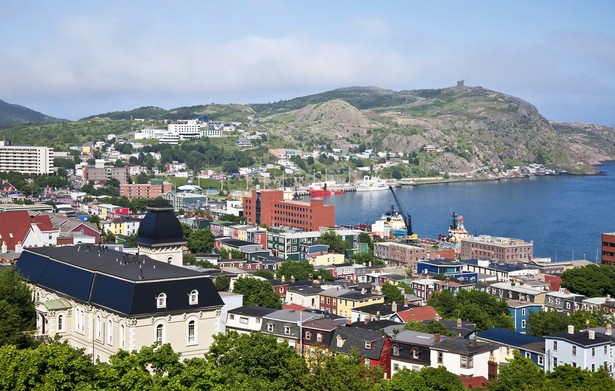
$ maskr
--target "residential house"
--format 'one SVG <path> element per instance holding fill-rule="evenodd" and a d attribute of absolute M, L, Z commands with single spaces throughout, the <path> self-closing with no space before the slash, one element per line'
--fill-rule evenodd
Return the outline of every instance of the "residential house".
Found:
<path fill-rule="evenodd" d="M 546 291 L 528 286 L 525 285 L 521 282 L 510 281 L 508 282 L 499 282 L 488 285 L 484 290 L 488 293 L 498 298 L 506 300 L 514 300 L 525 301 L 538 304 L 542 304 L 545 303 L 545 299 Z"/>
<path fill-rule="evenodd" d="M 490 369 L 490 358 L 499 347 L 495 344 L 465 339 L 453 338 L 441 339 L 437 333 L 434 343 L 431 347 L 430 354 L 430 362 L 432 367 L 444 366 L 450 372 L 461 377 L 469 378 L 476 377 L 481 377 L 487 379 L 493 379 L 497 374 L 497 368 Z"/>
<path fill-rule="evenodd" d="M 363 358 L 365 366 L 377 366 L 383 369 L 387 378 L 390 378 L 391 374 L 390 366 L 391 364 L 391 342 L 388 336 L 383 332 L 354 327 L 339 327 L 334 330 L 333 341 L 329 349 L 339 354 L 351 354 L 356 351 L 359 356 Z"/>
<path fill-rule="evenodd" d="M 248 334 L 252 332 L 259 332 L 262 328 L 262 320 L 264 316 L 276 311 L 276 309 L 256 306 L 243 306 L 229 310 L 227 314 L 225 326 L 227 330 L 231 330 L 241 334 Z"/>
<path fill-rule="evenodd" d="M 510 281 L 510 278 L 522 276 L 536 276 L 540 272 L 538 267 L 528 265 L 524 263 L 512 263 L 493 260 L 473 259 L 461 260 L 464 271 L 481 273 L 496 277 L 496 281 Z"/>
<path fill-rule="evenodd" d="M 367 306 L 371 304 L 380 303 L 384 303 L 384 296 L 380 293 L 374 293 L 370 290 L 364 288 L 359 291 L 352 290 L 341 295 L 337 298 L 337 314 L 346 317 L 350 322 L 352 318 L 352 310 L 355 308 Z"/>
<path fill-rule="evenodd" d="M 397 372 L 402 369 L 419 370 L 424 367 L 429 367 L 431 364 L 431 348 L 435 343 L 436 337 L 432 334 L 418 332 L 407 330 L 403 330 L 395 334 L 391 335 L 391 377 Z"/>
<path fill-rule="evenodd" d="M 605 334 L 590 330 L 583 332 L 576 332 L 571 324 L 566 332 L 545 336 L 545 346 L 547 361 L 545 369 L 550 372 L 554 370 L 558 366 L 566 364 L 576 367 L 594 372 L 603 367 L 612 375 L 614 375 L 614 362 L 612 354 L 613 347 L 615 340 L 612 335 Z"/>
<path fill-rule="evenodd" d="M 317 312 L 289 310 L 277 310 L 268 314 L 264 315 L 262 319 L 261 332 L 276 336 L 279 343 L 286 342 L 291 348 L 296 348 L 299 353 L 301 348 L 300 343 L 302 334 L 301 329 L 303 322 L 323 318 L 325 314 Z"/>
<path fill-rule="evenodd" d="M 520 333 L 525 334 L 527 330 L 528 321 L 530 314 L 535 313 L 542 311 L 543 307 L 542 305 L 525 301 L 513 300 L 506 300 L 508 306 L 509 312 L 513 319 L 513 323 L 515 327 L 515 331 Z"/>
<path fill-rule="evenodd" d="M 319 294 L 324 290 L 317 285 L 309 286 L 294 286 L 289 286 L 286 294 L 286 298 L 285 302 L 288 304 L 296 304 L 302 306 L 306 308 L 315 309 L 319 309 Z"/>
<path fill-rule="evenodd" d="M 570 314 L 578 310 L 582 309 L 583 301 L 588 298 L 583 295 L 570 293 L 562 290 L 555 292 L 547 292 L 545 296 L 544 307 L 548 310 L 553 310 L 567 314 Z"/>
<path fill-rule="evenodd" d="M 532 360 L 538 366 L 544 370 L 545 356 L 545 339 L 543 338 L 520 333 L 500 328 L 493 328 L 477 334 L 477 340 L 493 343 L 501 347 L 493 353 L 499 365 L 500 364 L 507 364 L 514 356 L 514 351 L 518 350 L 521 355 Z"/>

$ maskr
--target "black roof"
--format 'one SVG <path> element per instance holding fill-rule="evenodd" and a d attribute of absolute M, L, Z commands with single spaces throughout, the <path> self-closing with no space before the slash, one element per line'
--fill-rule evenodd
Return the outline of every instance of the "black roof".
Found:
<path fill-rule="evenodd" d="M 149 246 L 167 244 L 184 244 L 186 241 L 183 236 L 183 229 L 172 208 L 148 208 L 148 212 L 141 222 L 139 228 L 137 237 L 135 243 Z"/>
<path fill-rule="evenodd" d="M 474 340 L 455 338 L 449 338 L 447 339 L 443 339 L 439 342 L 434 344 L 431 348 L 433 350 L 445 351 L 465 355 L 473 355 L 498 349 L 498 345 L 491 343 L 481 342 Z"/>
<path fill-rule="evenodd" d="M 24 250 L 16 266 L 21 275 L 31 283 L 84 303 L 88 303 L 105 308 L 111 311 L 128 315 L 139 315 L 185 311 L 192 311 L 200 308 L 221 307 L 223 302 L 209 277 L 195 271 L 154 260 L 144 256 L 133 256 L 110 250 L 105 251 L 103 246 L 85 245 L 77 246 L 33 248 Z M 160 293 L 166 294 L 166 308 L 157 308 L 156 299 Z M 198 292 L 198 304 L 189 305 L 188 294 L 194 290 Z"/>
<path fill-rule="evenodd" d="M 271 313 L 277 311 L 277 309 L 265 307 L 253 306 L 243 306 L 228 311 L 229 314 L 243 315 L 247 316 L 258 317 L 262 317 Z"/>
<path fill-rule="evenodd" d="M 594 333 L 594 338 L 590 340 L 590 336 L 589 332 L 577 332 L 573 334 L 566 332 L 550 335 L 543 337 L 546 339 L 552 339 L 565 340 L 569 342 L 573 343 L 577 345 L 587 346 L 609 344 L 615 342 L 615 338 L 606 335 L 602 333 Z"/>
<path fill-rule="evenodd" d="M 348 354 L 355 350 L 363 357 L 375 360 L 378 360 L 381 354 L 384 344 L 385 339 L 387 338 L 385 333 L 381 331 L 375 331 L 361 328 L 351 327 L 338 327 L 335 331 L 331 342 L 330 349 L 339 352 Z M 371 342 L 371 349 L 365 349 L 366 342 Z M 340 338 L 343 342 L 342 346 L 338 346 L 338 341 Z"/>

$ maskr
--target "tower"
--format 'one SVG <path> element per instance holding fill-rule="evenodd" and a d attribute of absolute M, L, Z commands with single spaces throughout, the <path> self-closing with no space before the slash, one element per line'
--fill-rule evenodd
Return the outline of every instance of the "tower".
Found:
<path fill-rule="evenodd" d="M 140 253 L 162 262 L 169 263 L 178 266 L 182 266 L 182 247 L 186 242 L 183 236 L 183 229 L 172 208 L 164 207 L 149 207 L 148 212 L 140 224 L 137 237 L 135 241 L 138 247 Z"/>

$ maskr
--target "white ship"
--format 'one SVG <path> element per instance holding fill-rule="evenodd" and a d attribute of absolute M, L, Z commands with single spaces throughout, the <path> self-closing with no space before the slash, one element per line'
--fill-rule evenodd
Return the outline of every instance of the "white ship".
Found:
<path fill-rule="evenodd" d="M 371 177 L 367 175 L 363 177 L 363 181 L 356 183 L 356 192 L 362 192 L 373 191 L 388 190 L 389 188 L 389 183 L 377 177 Z"/>

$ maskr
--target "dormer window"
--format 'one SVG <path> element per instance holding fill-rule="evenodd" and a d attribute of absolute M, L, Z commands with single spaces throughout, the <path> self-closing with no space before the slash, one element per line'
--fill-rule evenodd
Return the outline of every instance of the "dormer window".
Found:
<path fill-rule="evenodd" d="M 394 345 L 393 347 L 392 354 L 395 356 L 399 356 L 400 354 L 400 349 L 398 345 Z"/>
<path fill-rule="evenodd" d="M 159 309 L 166 308 L 166 303 L 167 297 L 165 293 L 160 293 L 157 297 L 157 308 Z"/>
<path fill-rule="evenodd" d="M 417 348 L 413 348 L 412 351 L 412 358 L 415 359 L 419 359 L 419 349 Z"/>
<path fill-rule="evenodd" d="M 198 295 L 199 295 L 197 290 L 192 290 L 189 295 L 189 304 L 192 305 L 197 305 L 198 303 Z"/>
<path fill-rule="evenodd" d="M 372 345 L 371 341 L 365 341 L 364 348 L 370 350 L 372 346 Z"/>

